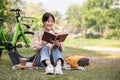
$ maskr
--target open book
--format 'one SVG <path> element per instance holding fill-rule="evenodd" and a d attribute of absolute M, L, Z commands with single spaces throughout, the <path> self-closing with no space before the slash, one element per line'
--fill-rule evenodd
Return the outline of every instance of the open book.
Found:
<path fill-rule="evenodd" d="M 42 37 L 42 40 L 46 41 L 52 44 L 54 43 L 50 40 L 58 40 L 60 42 L 64 42 L 66 38 L 68 35 L 69 34 L 53 34 L 45 31 Z"/>

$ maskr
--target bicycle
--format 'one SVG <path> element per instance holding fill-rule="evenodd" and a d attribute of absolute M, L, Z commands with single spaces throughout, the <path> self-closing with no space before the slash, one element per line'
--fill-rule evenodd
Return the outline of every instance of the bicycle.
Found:
<path fill-rule="evenodd" d="M 13 32 L 12 40 L 10 41 L 7 40 L 4 33 L 3 34 L 2 25 L 0 25 L 0 50 L 1 54 L 0 55 L 2 54 L 2 50 L 7 49 L 9 53 L 10 52 L 15 51 L 18 53 L 19 57 L 27 57 L 28 58 L 34 55 L 34 51 L 32 50 L 30 46 L 32 39 L 32 38 L 34 34 L 34 32 L 28 31 L 30 30 L 26 31 L 23 29 L 23 26 L 21 26 L 21 23 L 19 19 L 21 10 L 19 9 L 11 9 L 10 11 L 17 13 L 16 14 L 16 19 L 17 21 L 14 33 Z M 23 25 L 26 26 L 28 28 L 30 28 L 30 26 L 26 24 Z M 0 21 L 1 21 L 5 20 L 1 18 Z"/>

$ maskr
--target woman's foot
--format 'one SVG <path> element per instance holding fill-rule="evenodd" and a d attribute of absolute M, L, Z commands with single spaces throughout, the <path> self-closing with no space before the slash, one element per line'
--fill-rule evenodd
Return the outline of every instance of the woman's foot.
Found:
<path fill-rule="evenodd" d="M 44 73 L 49 74 L 54 74 L 54 68 L 52 64 L 49 64 L 45 69 L 46 72 Z"/>
<path fill-rule="evenodd" d="M 61 65 L 57 65 L 55 68 L 55 74 L 58 74 L 62 75 L 63 74 L 62 67 Z"/>

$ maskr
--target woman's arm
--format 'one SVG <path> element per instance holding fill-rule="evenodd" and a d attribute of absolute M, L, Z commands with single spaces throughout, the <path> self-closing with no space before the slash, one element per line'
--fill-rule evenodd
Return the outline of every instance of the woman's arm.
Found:
<path fill-rule="evenodd" d="M 40 34 L 40 31 L 39 31 L 35 32 L 35 33 L 33 37 L 32 46 L 30 47 L 32 47 L 34 51 L 39 51 L 42 46 L 43 48 L 43 41 L 41 40 L 42 34 Z"/>
<path fill-rule="evenodd" d="M 57 47 L 61 50 L 59 51 L 63 51 L 64 49 L 64 47 L 63 42 L 59 42 L 58 40 L 52 40 L 53 44 L 53 47 Z"/>

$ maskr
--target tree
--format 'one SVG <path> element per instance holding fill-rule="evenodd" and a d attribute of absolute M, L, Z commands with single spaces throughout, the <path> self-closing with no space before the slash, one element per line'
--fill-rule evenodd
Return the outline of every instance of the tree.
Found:
<path fill-rule="evenodd" d="M 108 1 L 104 0 L 89 0 L 82 6 L 81 10 L 83 11 L 82 18 L 82 25 L 86 27 L 87 28 L 92 28 L 96 31 L 102 35 L 103 35 L 106 29 L 106 27 L 108 27 L 108 25 L 107 25 L 109 20 L 109 16 L 108 15 L 110 7 L 111 9 L 110 5 L 112 4 L 112 0 L 106 0 Z"/>
<path fill-rule="evenodd" d="M 119 16 L 120 12 L 120 9 L 118 8 L 114 8 L 116 9 L 110 9 L 108 13 L 107 13 L 109 17 L 109 19 L 107 25 L 108 25 L 110 29 L 120 29 L 120 14 Z"/>
<path fill-rule="evenodd" d="M 120 11 L 119 7 L 113 9 L 112 7 L 113 1 L 114 0 L 88 0 L 81 6 L 79 6 L 75 4 L 70 5 L 68 9 L 66 15 L 67 13 L 67 16 L 66 20 L 68 21 L 67 24 L 68 25 L 69 25 L 72 32 L 76 32 L 76 29 L 79 33 L 81 29 L 80 30 L 77 28 L 82 28 L 82 30 L 85 30 L 83 32 L 87 31 L 88 29 L 92 29 L 92 33 L 93 33 L 97 32 L 99 34 L 103 36 L 107 33 L 105 32 L 108 32 L 115 29 L 120 29 L 120 22 L 119 24 L 120 20 Z M 94 32 L 93 31 L 94 29 Z"/>
<path fill-rule="evenodd" d="M 69 6 L 67 12 L 66 13 L 67 17 L 66 18 L 68 22 L 69 26 L 71 26 L 71 31 L 76 33 L 77 30 L 78 32 L 78 28 L 81 28 L 81 17 L 80 6 L 77 5 L 77 4 L 73 4 Z"/>
<path fill-rule="evenodd" d="M 3 26 L 5 27 L 2 27 L 7 38 L 9 39 L 9 38 L 13 31 L 14 25 L 15 27 L 15 21 L 16 23 L 15 18 L 15 14 L 14 13 L 9 11 L 9 10 L 14 8 L 18 8 L 18 4 L 21 4 L 22 6 L 22 0 L 0 0 L 0 17 L 3 18 L 4 18 L 4 22 L 1 22 L 0 20 L 0 24 L 4 23 L 2 24 L 5 24 Z"/>
<path fill-rule="evenodd" d="M 62 26 L 62 22 L 61 24 L 62 20 L 62 15 L 57 11 L 53 10 L 49 11 L 54 15 L 55 19 L 55 23 L 54 26 L 56 29 L 60 29 Z"/>
<path fill-rule="evenodd" d="M 0 18 L 5 18 L 6 16 L 5 14 L 6 10 L 5 12 L 6 8 L 6 7 L 8 4 L 7 0 L 0 0 L 0 4 L 1 2 L 0 7 Z M 0 24 L 3 24 L 2 20 L 1 22 L 0 20 Z"/>

